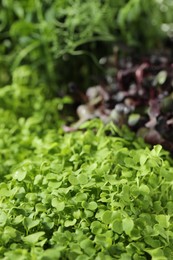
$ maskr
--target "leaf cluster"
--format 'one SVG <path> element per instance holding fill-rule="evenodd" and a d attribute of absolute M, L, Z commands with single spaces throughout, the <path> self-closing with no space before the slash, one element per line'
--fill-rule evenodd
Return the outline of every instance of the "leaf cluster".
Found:
<path fill-rule="evenodd" d="M 0 157 L 2 162 L 0 167 L 1 171 L 0 175 L 5 175 L 8 171 L 9 167 L 22 161 L 26 156 L 32 155 L 32 150 L 31 145 L 34 139 L 41 137 L 49 129 L 59 129 L 64 123 L 63 117 L 64 113 L 62 111 L 65 105 L 71 102 L 68 97 L 60 98 L 54 98 L 50 100 L 46 95 L 44 86 L 40 86 L 36 88 L 32 85 L 35 80 L 35 75 L 33 71 L 31 71 L 29 66 L 21 66 L 16 69 L 13 74 L 13 80 L 11 85 L 8 85 L 0 89 L 0 140 L 1 138 L 0 144 L 1 148 Z"/>
<path fill-rule="evenodd" d="M 112 124 L 104 126 L 100 120 L 94 119 L 82 126 L 81 130 L 63 135 L 57 133 L 57 130 L 50 129 L 38 136 L 33 135 L 28 123 L 19 125 L 22 130 L 16 129 L 15 138 L 7 135 L 8 126 L 6 126 L 6 138 L 1 144 L 1 157 L 3 168 L 1 168 L 0 201 L 0 233 L 1 237 L 0 248 L 0 258 L 7 260 L 17 257 L 21 259 L 132 259 L 172 259 L 173 233 L 172 219 L 173 215 L 172 194 L 172 180 L 173 163 L 169 158 L 168 154 L 158 145 L 151 150 L 140 140 L 136 140 L 134 135 L 125 128 L 121 131 Z M 83 128 L 88 128 L 84 132 Z"/>

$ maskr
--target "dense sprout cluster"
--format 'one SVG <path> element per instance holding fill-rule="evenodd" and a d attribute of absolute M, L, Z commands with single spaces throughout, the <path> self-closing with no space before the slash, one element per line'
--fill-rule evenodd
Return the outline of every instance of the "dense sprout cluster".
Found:
<path fill-rule="evenodd" d="M 161 39 L 172 34 L 172 3 L 168 0 L 159 1 L 127 0 L 86 0 L 24 1 L 2 0 L 0 4 L 0 29 L 1 33 L 0 46 L 0 214 L 0 259 L 5 260 L 17 259 L 22 260 L 109 260 L 113 259 L 128 260 L 173 260 L 173 254 L 173 161 L 168 151 L 163 150 L 162 146 L 172 152 L 173 132 L 173 88 L 172 61 L 164 56 L 154 56 L 143 59 L 122 58 L 119 48 L 114 47 L 114 55 L 103 58 L 103 51 L 106 57 L 115 41 L 117 46 L 132 46 L 141 52 L 141 39 L 146 50 L 164 45 Z M 97 76 L 98 71 L 106 72 L 106 76 L 97 86 L 89 87 L 84 94 L 73 82 L 69 87 L 77 104 L 78 123 L 68 126 L 74 120 L 71 115 L 72 100 L 65 95 L 67 84 L 70 80 L 80 85 L 83 91 Z M 145 143 L 141 136 L 154 146 Z"/>
<path fill-rule="evenodd" d="M 110 259 L 153 259 L 161 256 L 163 260 L 172 259 L 173 235 L 173 228 L 172 219 L 173 213 L 172 180 L 173 163 L 169 158 L 167 152 L 163 151 L 159 145 L 150 150 L 141 140 L 136 140 L 134 135 L 126 129 L 120 131 L 112 124 L 105 126 L 98 120 L 93 120 L 83 126 L 88 128 L 87 132 L 82 130 L 58 136 L 56 130 L 50 130 L 45 134 L 39 137 L 28 134 L 31 143 L 11 143 L 12 153 L 10 161 L 6 158 L 3 163 L 4 167 L 1 171 L 0 197 L 1 201 L 0 209 L 0 258 L 7 260 L 14 258 L 28 259 L 72 259 L 95 259 L 99 260 Z M 23 131 L 17 137 L 23 139 L 25 126 L 22 126 Z M 0 146 L 7 150 L 7 144 L 5 143 Z M 20 155 L 16 156 L 14 150 L 19 151 Z M 111 132 L 115 137 L 107 135 Z"/>

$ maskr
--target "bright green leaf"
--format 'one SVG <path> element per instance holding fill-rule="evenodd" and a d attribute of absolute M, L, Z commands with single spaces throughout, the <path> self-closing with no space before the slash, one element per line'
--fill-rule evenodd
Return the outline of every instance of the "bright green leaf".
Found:
<path fill-rule="evenodd" d="M 57 211 L 63 211 L 65 207 L 65 203 L 60 201 L 56 198 L 53 198 L 52 201 L 52 206 L 56 208 Z"/>
<path fill-rule="evenodd" d="M 27 172 L 23 170 L 18 170 L 13 174 L 13 178 L 19 181 L 20 181 L 24 180 L 27 174 Z"/>
<path fill-rule="evenodd" d="M 156 215 L 156 217 L 155 217 L 157 222 L 158 222 L 160 226 L 164 228 L 168 228 L 170 224 L 170 216 L 169 215 L 165 215 L 161 214 L 162 215 Z"/>
<path fill-rule="evenodd" d="M 110 224 L 112 220 L 112 212 L 108 210 L 104 212 L 102 216 L 102 221 L 106 224 Z"/>
<path fill-rule="evenodd" d="M 70 175 L 68 179 L 71 184 L 73 185 L 77 185 L 78 184 L 78 180 L 76 176 L 72 175 Z"/>
<path fill-rule="evenodd" d="M 93 201 L 88 203 L 88 207 L 87 208 L 92 211 L 95 211 L 96 210 L 98 206 L 96 202 Z"/>
<path fill-rule="evenodd" d="M 141 154 L 140 159 L 140 165 L 143 166 L 146 162 L 148 158 L 149 157 L 144 154 Z"/>
<path fill-rule="evenodd" d="M 66 220 L 64 224 L 65 228 L 66 227 L 74 226 L 76 222 L 76 219 L 72 219 L 74 220 Z"/>

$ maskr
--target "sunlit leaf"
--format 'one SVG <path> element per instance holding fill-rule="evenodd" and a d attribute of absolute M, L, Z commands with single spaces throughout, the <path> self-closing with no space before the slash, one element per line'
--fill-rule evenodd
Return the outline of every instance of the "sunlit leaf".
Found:
<path fill-rule="evenodd" d="M 170 224 L 170 216 L 169 215 L 165 215 L 161 214 L 163 215 L 156 215 L 156 219 L 160 226 L 164 228 L 168 228 Z"/>
<path fill-rule="evenodd" d="M 96 210 L 98 206 L 96 202 L 92 201 L 93 202 L 89 202 L 87 208 L 92 211 Z"/>
<path fill-rule="evenodd" d="M 72 219 L 74 220 L 66 220 L 64 224 L 66 228 L 67 227 L 74 226 L 76 222 L 76 219 Z"/>
<path fill-rule="evenodd" d="M 22 170 L 18 170 L 14 173 L 13 178 L 19 181 L 22 181 L 24 178 L 25 180 L 25 178 L 27 174 L 27 172 Z"/>

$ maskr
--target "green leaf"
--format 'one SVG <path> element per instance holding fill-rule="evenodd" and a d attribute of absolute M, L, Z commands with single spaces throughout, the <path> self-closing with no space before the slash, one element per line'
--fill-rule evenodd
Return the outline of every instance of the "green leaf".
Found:
<path fill-rule="evenodd" d="M 167 257 L 165 257 L 162 249 L 161 248 L 158 248 L 154 249 L 145 249 L 146 252 L 149 253 L 153 260 L 167 260 Z"/>
<path fill-rule="evenodd" d="M 86 239 L 80 242 L 80 247 L 83 249 L 87 250 L 88 247 L 92 247 L 93 245 L 92 241 L 90 239 Z"/>
<path fill-rule="evenodd" d="M 56 198 L 53 198 L 51 203 L 54 208 L 56 208 L 57 211 L 63 211 L 65 207 L 65 203 L 60 201 Z"/>
<path fill-rule="evenodd" d="M 86 238 L 88 239 L 84 239 L 84 240 L 80 242 L 80 246 L 84 251 L 87 255 L 92 256 L 95 252 L 94 245 L 93 247 L 93 243 L 90 239 Z"/>
<path fill-rule="evenodd" d="M 123 228 L 122 221 L 117 219 L 118 220 L 114 220 L 111 225 L 113 231 L 119 234 L 121 234 L 123 232 Z"/>
<path fill-rule="evenodd" d="M 81 203 L 81 204 L 84 209 L 87 209 L 88 207 L 88 202 L 84 201 Z"/>
<path fill-rule="evenodd" d="M 73 212 L 73 217 L 76 219 L 80 219 L 82 216 L 82 211 L 78 209 L 78 210 Z"/>
<path fill-rule="evenodd" d="M 143 166 L 146 162 L 148 158 L 148 156 L 144 154 L 143 153 L 140 157 L 140 165 Z"/>
<path fill-rule="evenodd" d="M 78 185 L 78 178 L 74 175 L 70 175 L 68 179 L 71 184 L 74 185 Z"/>
<path fill-rule="evenodd" d="M 27 172 L 23 170 L 18 170 L 13 174 L 13 178 L 19 181 L 20 181 L 24 180 L 27 174 Z"/>
<path fill-rule="evenodd" d="M 151 155 L 156 156 L 158 156 L 160 153 L 162 149 L 162 146 L 158 144 L 159 145 L 155 145 L 151 152 Z"/>
<path fill-rule="evenodd" d="M 118 259 L 123 260 L 131 260 L 132 258 L 131 259 L 131 254 L 125 253 L 121 254 L 121 257 Z"/>
<path fill-rule="evenodd" d="M 23 222 L 23 221 L 25 217 L 22 215 L 18 215 L 18 217 L 17 215 L 13 221 L 14 224 L 17 225 Z"/>
<path fill-rule="evenodd" d="M 143 195 L 147 195 L 150 194 L 150 190 L 148 186 L 144 184 L 141 184 L 139 188 L 139 190 Z"/>
<path fill-rule="evenodd" d="M 76 202 L 80 202 L 88 200 L 87 199 L 87 194 L 85 193 L 77 193 L 75 199 Z"/>
<path fill-rule="evenodd" d="M 91 229 L 92 233 L 96 234 L 100 234 L 102 231 L 102 224 L 98 221 L 93 221 L 91 224 Z"/>
<path fill-rule="evenodd" d="M 52 229 L 53 228 L 55 223 L 54 222 L 52 219 L 53 218 L 48 217 L 44 217 L 43 220 L 44 225 L 49 229 Z"/>
<path fill-rule="evenodd" d="M 112 244 L 112 238 L 108 236 L 106 235 L 108 234 L 97 234 L 95 237 L 94 243 L 95 242 L 98 247 L 99 244 L 99 248 L 101 246 L 104 248 L 110 248 Z"/>
<path fill-rule="evenodd" d="M 31 219 L 33 218 L 25 217 L 27 218 L 24 218 L 23 222 L 25 227 L 28 231 L 34 227 L 37 227 L 35 226 L 39 225 L 40 221 L 39 219 L 35 220 Z"/>
<path fill-rule="evenodd" d="M 5 225 L 8 218 L 8 217 L 2 210 L 0 213 L 0 227 L 4 226 Z"/>
<path fill-rule="evenodd" d="M 17 230 L 12 227 L 8 226 L 5 226 L 4 230 L 1 236 L 2 241 L 6 244 L 11 240 L 13 241 L 14 240 L 17 238 L 18 234 Z"/>
<path fill-rule="evenodd" d="M 145 243 L 149 246 L 153 248 L 158 248 L 161 246 L 160 239 L 159 241 L 156 237 L 154 240 L 153 236 L 152 238 L 150 234 L 149 236 L 145 237 L 144 238 Z"/>
<path fill-rule="evenodd" d="M 132 230 L 134 226 L 134 223 L 132 219 L 130 218 L 124 218 L 122 221 L 123 230 L 126 234 L 130 236 Z"/>
<path fill-rule="evenodd" d="M 160 226 L 164 228 L 168 228 L 170 225 L 170 216 L 168 215 L 159 214 L 161 215 L 156 215 L 156 217 L 155 217 L 157 222 L 158 222 Z"/>
<path fill-rule="evenodd" d="M 27 201 L 36 201 L 37 199 L 37 194 L 35 193 L 27 193 L 25 197 L 29 200 Z"/>
<path fill-rule="evenodd" d="M 108 224 L 110 224 L 112 220 L 112 212 L 108 210 L 107 210 L 103 213 L 102 218 L 103 223 Z"/>
<path fill-rule="evenodd" d="M 61 249 L 59 247 L 55 247 L 57 248 L 46 249 L 43 253 L 41 257 L 42 260 L 46 259 L 47 260 L 55 259 L 59 259 L 61 255 Z"/>
<path fill-rule="evenodd" d="M 76 222 L 76 219 L 72 219 L 74 220 L 66 220 L 64 224 L 65 228 L 66 227 L 74 226 Z"/>
<path fill-rule="evenodd" d="M 96 202 L 92 201 L 93 202 L 89 202 L 87 208 L 92 211 L 95 211 L 96 210 L 98 206 Z"/>
<path fill-rule="evenodd" d="M 84 211 L 86 218 L 90 218 L 93 217 L 94 213 L 93 211 L 86 209 Z"/>
<path fill-rule="evenodd" d="M 161 201 L 156 201 L 153 203 L 153 207 L 154 209 L 157 214 L 161 212 L 162 210 L 163 212 L 163 208 L 161 204 Z"/>
<path fill-rule="evenodd" d="M 78 175 L 77 179 L 79 184 L 83 185 L 88 183 L 88 179 L 87 175 L 83 174 L 79 174 L 81 175 Z"/>
<path fill-rule="evenodd" d="M 24 237 L 22 239 L 25 243 L 31 245 L 35 245 L 45 234 L 45 232 L 41 231 L 39 232 L 37 232 Z"/>
<path fill-rule="evenodd" d="M 172 215 L 173 213 L 173 201 L 168 201 L 166 205 L 167 211 L 168 209 L 168 214 Z"/>
<path fill-rule="evenodd" d="M 42 203 L 37 203 L 35 206 L 36 212 L 45 212 L 46 210 L 45 204 L 44 206 Z"/>

